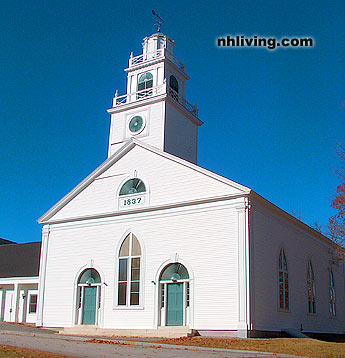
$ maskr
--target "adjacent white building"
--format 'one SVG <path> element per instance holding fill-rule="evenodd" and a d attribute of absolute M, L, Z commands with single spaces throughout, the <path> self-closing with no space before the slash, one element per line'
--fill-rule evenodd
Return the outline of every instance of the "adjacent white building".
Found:
<path fill-rule="evenodd" d="M 38 298 L 39 266 L 40 251 L 41 243 L 39 242 L 19 244 L 6 240 L 0 239 L 0 321 L 31 323 L 36 323 L 37 303 Z"/>
<path fill-rule="evenodd" d="M 198 127 L 203 124 L 198 118 L 197 108 L 185 100 L 186 75 L 184 65 L 172 55 L 174 42 L 161 32 L 144 38 L 142 55 L 129 58 L 127 72 L 127 93 L 122 96 L 115 94 L 112 107 L 107 111 L 111 116 L 108 159 L 39 219 L 43 227 L 39 282 L 39 300 L 36 325 L 46 327 L 73 327 L 84 325 L 113 329 L 158 329 L 165 326 L 182 326 L 199 331 L 224 331 L 244 337 L 266 332 L 278 332 L 289 329 L 318 333 L 345 333 L 344 267 L 333 259 L 338 247 L 322 235 L 272 204 L 248 188 L 197 166 L 197 145 Z"/>

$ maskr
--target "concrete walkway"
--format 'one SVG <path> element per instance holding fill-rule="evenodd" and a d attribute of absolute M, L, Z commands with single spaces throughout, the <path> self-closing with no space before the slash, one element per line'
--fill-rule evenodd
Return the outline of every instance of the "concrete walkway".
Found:
<path fill-rule="evenodd" d="M 53 330 L 40 329 L 24 325 L 12 324 L 0 322 L 0 344 L 39 350 L 68 355 L 75 357 L 86 358 L 141 357 L 183 358 L 181 357 L 202 358 L 216 357 L 225 358 L 239 358 L 288 357 L 292 356 L 243 351 L 239 351 L 198 347 L 175 346 L 156 343 L 152 343 L 152 339 L 140 339 L 140 341 L 126 338 L 115 339 L 103 338 L 106 340 L 115 342 L 113 344 L 89 343 L 85 342 L 93 337 L 62 336 L 58 334 Z"/>

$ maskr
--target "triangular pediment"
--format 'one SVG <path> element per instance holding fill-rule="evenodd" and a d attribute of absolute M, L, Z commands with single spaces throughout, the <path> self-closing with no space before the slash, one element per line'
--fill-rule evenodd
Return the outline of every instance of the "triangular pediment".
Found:
<path fill-rule="evenodd" d="M 143 180 L 147 188 L 147 198 L 144 206 L 140 206 L 137 210 L 153 210 L 162 206 L 177 205 L 185 205 L 200 201 L 215 200 L 227 197 L 249 194 L 250 189 L 170 154 L 161 151 L 137 140 L 132 139 L 104 162 L 49 210 L 38 219 L 39 223 L 61 222 L 103 216 L 115 215 L 127 211 L 119 207 L 119 190 L 121 185 L 131 177 L 137 177 Z M 129 207 L 127 212 L 134 209 Z"/>

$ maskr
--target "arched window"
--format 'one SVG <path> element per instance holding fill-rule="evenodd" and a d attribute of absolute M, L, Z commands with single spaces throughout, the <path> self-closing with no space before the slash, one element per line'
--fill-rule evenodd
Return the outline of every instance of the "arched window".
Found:
<path fill-rule="evenodd" d="M 160 277 L 160 281 L 175 281 L 189 279 L 189 275 L 187 270 L 183 264 L 179 263 L 173 263 L 165 267 L 165 268 L 162 272 Z"/>
<path fill-rule="evenodd" d="M 170 88 L 169 92 L 170 94 L 174 99 L 178 101 L 178 93 L 179 89 L 178 82 L 175 76 L 171 75 L 170 77 L 169 84 Z"/>
<path fill-rule="evenodd" d="M 153 80 L 153 76 L 150 72 L 146 72 L 139 77 L 137 89 L 137 90 L 142 92 L 138 93 L 138 98 L 145 97 L 151 95 L 152 95 Z"/>
<path fill-rule="evenodd" d="M 87 284 L 89 285 L 94 284 L 101 283 L 101 279 L 99 274 L 95 269 L 91 268 L 89 269 L 85 269 L 87 270 L 83 271 L 79 278 L 78 283 L 79 284 Z"/>
<path fill-rule="evenodd" d="M 120 196 L 125 195 L 140 193 L 146 192 L 146 188 L 144 183 L 141 179 L 137 178 L 132 178 L 128 180 L 127 180 L 122 186 L 119 193 Z"/>
<path fill-rule="evenodd" d="M 310 260 L 308 264 L 307 275 L 307 279 L 308 299 L 308 312 L 312 314 L 316 314 L 316 304 L 315 287 L 314 274 L 312 264 Z"/>
<path fill-rule="evenodd" d="M 334 280 L 334 275 L 332 270 L 330 270 L 329 273 L 329 302 L 330 308 L 329 306 L 331 316 L 334 317 L 336 316 L 336 296 Z"/>
<path fill-rule="evenodd" d="M 284 310 L 288 310 L 289 308 L 289 289 L 288 272 L 288 268 L 286 256 L 284 249 L 280 249 L 279 260 L 279 308 Z"/>
<path fill-rule="evenodd" d="M 122 243 L 118 255 L 118 297 L 117 302 L 119 306 L 138 306 L 140 303 L 140 288 L 141 266 L 141 258 L 142 254 L 139 241 L 133 233 L 129 233 Z"/>
<path fill-rule="evenodd" d="M 174 91 L 178 93 L 179 89 L 178 82 L 175 76 L 171 75 L 170 78 L 170 86 Z"/>

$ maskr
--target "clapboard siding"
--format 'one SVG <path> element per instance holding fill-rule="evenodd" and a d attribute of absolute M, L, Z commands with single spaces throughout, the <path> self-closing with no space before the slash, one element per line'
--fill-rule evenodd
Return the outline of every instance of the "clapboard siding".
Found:
<path fill-rule="evenodd" d="M 147 144 L 149 144 L 159 149 L 163 150 L 164 139 L 163 138 L 164 133 L 165 103 L 163 101 L 157 103 L 144 105 L 134 109 L 112 114 L 111 119 L 111 128 L 109 140 L 109 156 L 115 153 L 124 143 L 124 141 L 128 140 L 133 136 L 128 133 L 127 124 L 130 117 L 139 113 L 144 115 L 146 119 L 146 126 L 143 131 L 134 137 Z"/>
<path fill-rule="evenodd" d="M 143 179 L 149 190 L 149 197 L 147 201 L 147 206 L 152 206 L 190 201 L 198 199 L 221 196 L 227 194 L 235 194 L 240 192 L 238 189 L 217 180 L 179 163 L 161 156 L 142 147 L 136 146 L 116 162 L 108 169 L 52 217 L 51 220 L 59 220 L 85 216 L 116 212 L 118 209 L 118 199 L 116 194 L 121 184 L 127 178 L 133 177 L 135 170 L 138 177 Z"/>
<path fill-rule="evenodd" d="M 251 256 L 253 268 L 252 272 L 254 276 L 251 282 L 254 287 L 254 295 L 252 304 L 254 308 L 253 316 L 254 328 L 258 330 L 280 330 L 286 328 L 301 329 L 301 324 L 305 332 L 319 332 L 340 333 L 344 332 L 344 275 L 343 266 L 333 266 L 333 271 L 335 276 L 337 313 L 336 318 L 330 318 L 329 311 L 329 269 L 331 265 L 331 255 L 332 247 L 316 237 L 317 235 L 293 224 L 287 219 L 277 215 L 273 212 L 254 203 L 251 210 L 252 224 L 251 238 L 253 251 Z M 290 311 L 286 312 L 279 311 L 278 280 L 278 257 L 281 246 L 286 250 L 289 272 Z M 307 274 L 307 266 L 310 259 L 314 269 L 316 292 L 316 315 L 308 315 Z"/>
<path fill-rule="evenodd" d="M 237 229 L 237 214 L 230 200 L 220 206 L 198 205 L 198 210 L 192 208 L 180 213 L 173 209 L 168 210 L 163 214 L 142 215 L 138 214 L 124 220 L 113 218 L 101 223 L 99 219 L 88 223 L 75 223 L 67 225 L 57 224 L 51 226 L 49 242 L 43 322 L 44 326 L 73 326 L 73 305 L 74 285 L 77 272 L 92 259 L 108 286 L 102 286 L 104 301 L 104 327 L 113 328 L 152 328 L 154 324 L 154 315 L 158 303 L 154 301 L 155 288 L 153 284 L 160 266 L 176 254 L 191 267 L 194 275 L 192 295 L 194 304 L 194 329 L 236 329 L 238 316 Z M 119 242 L 127 230 L 131 230 L 139 237 L 143 244 L 143 261 L 144 299 L 143 309 L 114 309 L 115 255 Z"/>
<path fill-rule="evenodd" d="M 172 104 L 166 103 L 166 110 L 165 134 L 164 139 L 164 151 L 182 158 L 196 164 L 197 160 L 197 144 L 198 128 L 196 124 L 190 120 L 186 120 L 185 114 L 178 110 Z"/>

